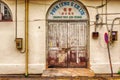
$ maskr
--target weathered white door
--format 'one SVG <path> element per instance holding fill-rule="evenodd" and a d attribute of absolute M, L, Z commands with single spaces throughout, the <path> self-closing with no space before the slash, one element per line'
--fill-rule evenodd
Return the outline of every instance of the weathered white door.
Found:
<path fill-rule="evenodd" d="M 87 59 L 86 61 L 87 53 L 87 36 L 86 38 L 87 30 L 87 26 L 86 22 L 72 22 L 68 21 L 70 22 L 49 22 L 48 27 L 48 52 L 47 57 L 48 67 L 74 67 L 72 68 L 81 67 L 87 67 Z"/>

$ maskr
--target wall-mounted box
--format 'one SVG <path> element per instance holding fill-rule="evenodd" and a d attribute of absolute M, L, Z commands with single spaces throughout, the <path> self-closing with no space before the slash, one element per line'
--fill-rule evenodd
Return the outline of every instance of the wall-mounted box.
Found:
<path fill-rule="evenodd" d="M 112 34 L 111 40 L 113 41 L 117 41 L 118 36 L 118 32 L 116 31 L 112 31 L 112 32 L 111 36 Z"/>
<path fill-rule="evenodd" d="M 93 39 L 97 39 L 99 36 L 99 32 L 92 32 L 92 37 Z"/>
<path fill-rule="evenodd" d="M 22 48 L 23 44 L 23 38 L 16 38 L 16 47 L 18 50 L 22 50 L 23 46 Z"/>

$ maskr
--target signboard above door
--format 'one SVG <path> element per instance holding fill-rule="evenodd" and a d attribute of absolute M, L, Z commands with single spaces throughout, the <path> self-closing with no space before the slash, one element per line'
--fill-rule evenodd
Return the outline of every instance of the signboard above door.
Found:
<path fill-rule="evenodd" d="M 63 0 L 61 0 L 52 5 L 48 12 L 47 19 L 50 20 L 88 20 L 88 15 L 87 10 L 86 10 L 84 5 L 81 3 L 77 1 L 71 1 L 65 0 L 67 1 Z"/>

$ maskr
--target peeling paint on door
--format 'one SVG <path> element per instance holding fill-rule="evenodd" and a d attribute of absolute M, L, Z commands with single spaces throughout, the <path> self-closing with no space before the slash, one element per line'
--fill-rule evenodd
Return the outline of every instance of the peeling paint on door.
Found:
<path fill-rule="evenodd" d="M 48 58 L 47 56 L 48 63 L 48 67 L 86 67 L 87 63 L 86 58 L 87 49 L 86 44 L 87 43 L 86 36 L 87 25 L 86 22 L 49 22 L 48 31 Z"/>

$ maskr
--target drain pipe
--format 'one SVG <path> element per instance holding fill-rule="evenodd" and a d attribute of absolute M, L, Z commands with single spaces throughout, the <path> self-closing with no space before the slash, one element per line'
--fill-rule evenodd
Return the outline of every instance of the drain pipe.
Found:
<path fill-rule="evenodd" d="M 109 60 L 111 72 L 111 77 L 113 77 L 113 70 L 111 58 L 110 49 L 110 45 L 109 40 L 107 46 L 108 52 Z"/>
<path fill-rule="evenodd" d="M 111 71 L 111 77 L 113 77 L 113 71 L 111 58 L 110 49 L 110 41 L 109 34 L 111 33 L 107 32 L 109 33 L 105 33 L 104 36 L 105 41 L 107 45 L 108 54 L 110 67 Z"/>
<path fill-rule="evenodd" d="M 25 76 L 28 77 L 29 72 L 28 71 L 28 67 L 29 61 L 28 58 L 29 56 L 28 52 L 29 54 L 28 49 L 28 41 L 29 43 L 28 38 L 28 23 L 29 9 L 29 0 L 25 0 L 25 36 L 26 34 L 25 40 L 26 44 L 25 42 L 26 46 L 25 44 L 26 49 L 25 62 Z"/>
<path fill-rule="evenodd" d="M 15 41 L 17 37 L 17 28 L 18 30 L 17 23 L 17 0 L 15 2 Z"/>
<path fill-rule="evenodd" d="M 120 20 L 120 17 L 117 17 L 114 19 L 113 20 L 111 28 L 111 33 L 112 33 L 114 25 L 116 20 Z"/>
<path fill-rule="evenodd" d="M 110 43 L 114 42 L 112 40 L 112 33 L 115 21 L 118 20 L 120 20 L 120 17 L 117 17 L 113 20 L 110 32 L 110 40 L 107 45 L 109 58 L 110 65 L 111 71 L 111 77 L 113 77 L 113 71 L 111 58 L 110 51 L 110 47 L 109 49 Z"/>
<path fill-rule="evenodd" d="M 113 28 L 115 24 L 116 19 L 117 20 L 120 20 L 120 17 L 117 17 L 113 19 L 110 32 L 110 42 L 113 43 L 112 38 L 112 34 Z"/>

